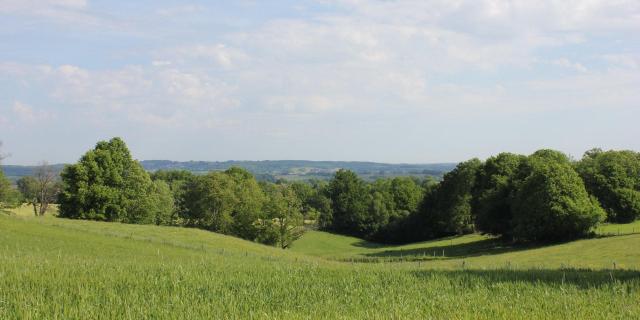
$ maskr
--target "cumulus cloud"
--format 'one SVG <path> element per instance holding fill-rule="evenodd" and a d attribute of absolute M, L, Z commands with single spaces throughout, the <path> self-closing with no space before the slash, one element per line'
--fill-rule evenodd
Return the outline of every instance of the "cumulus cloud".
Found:
<path fill-rule="evenodd" d="M 99 120 L 106 115 L 124 115 L 128 120 L 153 124 L 165 123 L 180 126 L 192 126 L 203 120 L 213 116 L 219 111 L 237 106 L 238 102 L 232 94 L 235 89 L 222 80 L 202 72 L 193 72 L 170 68 L 160 68 L 137 66 L 128 66 L 115 70 L 94 71 L 71 65 L 52 66 L 42 65 L 35 66 L 18 64 L 0 65 L 0 78 L 4 76 L 21 75 L 26 87 L 44 91 L 58 104 L 72 107 Z M 20 102 L 16 102 L 12 110 L 23 119 L 31 121 L 44 118 L 35 114 L 31 107 Z"/>
<path fill-rule="evenodd" d="M 104 47 L 106 52 L 74 61 L 63 56 L 43 64 L 0 60 L 0 78 L 17 85 L 20 92 L 1 95 L 7 101 L 32 101 L 24 97 L 31 93 L 41 93 L 61 108 L 69 108 L 97 121 L 106 119 L 143 126 L 200 129 L 235 128 L 258 140 L 268 132 L 280 138 L 311 130 L 331 140 L 329 127 L 345 135 L 358 133 L 340 130 L 340 123 L 361 123 L 364 131 L 370 123 L 404 128 L 407 121 L 439 122 L 448 119 L 473 119 L 485 117 L 495 124 L 506 115 L 525 117 L 552 111 L 580 114 L 584 111 L 637 110 L 640 62 L 635 35 L 640 32 L 640 3 L 630 0 L 506 1 L 492 0 L 454 1 L 304 0 L 294 9 L 280 3 L 245 2 L 220 5 L 213 9 L 205 4 L 162 7 L 161 3 L 143 7 L 142 12 L 112 11 L 114 19 L 128 20 L 113 32 L 114 42 Z M 91 16 L 92 3 L 81 1 L 47 1 L 38 6 L 32 1 L 0 1 L 0 13 L 35 16 L 78 25 L 87 21 L 71 19 L 79 15 Z M 72 48 L 86 48 L 83 44 L 67 43 Z M 87 35 L 87 43 L 94 43 L 92 35 Z"/>
<path fill-rule="evenodd" d="M 19 101 L 15 101 L 12 106 L 13 113 L 17 118 L 20 122 L 25 123 L 31 124 L 39 122 L 48 120 L 52 118 L 52 116 L 50 112 L 43 110 L 36 110 L 31 106 Z"/>

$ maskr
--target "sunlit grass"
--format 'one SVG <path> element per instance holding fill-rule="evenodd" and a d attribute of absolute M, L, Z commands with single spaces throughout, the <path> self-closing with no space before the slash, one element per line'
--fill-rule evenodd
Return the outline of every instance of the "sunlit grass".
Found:
<path fill-rule="evenodd" d="M 23 217 L 34 217 L 36 216 L 34 212 L 33 206 L 29 204 L 24 204 L 15 208 L 5 209 L 4 212 L 8 214 Z M 58 210 L 58 206 L 55 204 L 50 204 L 44 216 L 47 217 L 52 217 L 57 215 Z"/>
<path fill-rule="evenodd" d="M 600 235 L 616 235 L 631 234 L 640 233 L 640 220 L 634 222 L 625 224 L 618 224 L 608 223 L 602 224 L 596 229 L 596 233 Z"/>
<path fill-rule="evenodd" d="M 356 246 L 353 239 L 333 239 L 333 249 L 323 251 L 317 244 L 315 257 L 302 253 L 300 244 L 313 238 L 334 236 L 312 232 L 294 246 L 295 250 L 282 250 L 201 230 L 59 219 L 0 215 L 0 319 L 182 319 L 261 318 L 336 319 L 355 318 L 378 319 L 425 319 L 429 318 L 494 319 L 565 318 L 627 319 L 640 317 L 640 274 L 622 263 L 613 271 L 604 264 L 607 254 L 619 260 L 637 261 L 638 236 L 612 237 L 574 242 L 556 246 L 466 258 L 467 264 L 463 269 L 458 258 L 386 263 L 356 263 L 331 261 L 330 250 L 350 249 L 352 255 L 389 254 L 388 250 L 428 250 L 450 244 L 463 246 L 487 240 L 477 235 L 415 244 L 400 247 Z M 603 263 L 601 270 L 582 270 L 550 267 L 539 269 L 535 259 L 567 260 L 585 259 L 589 254 L 594 265 Z M 513 265 L 506 267 L 504 261 L 508 257 Z"/>
<path fill-rule="evenodd" d="M 628 268 L 640 270 L 640 234 L 600 237 L 552 245 L 535 245 L 525 246 L 506 243 L 487 236 L 476 234 L 453 237 L 398 246 L 377 244 L 354 238 L 317 231 L 310 231 L 292 246 L 292 251 L 308 254 L 332 260 L 379 263 L 384 262 L 411 262 L 427 268 L 454 268 L 463 266 L 467 268 L 497 268 L 501 267 L 516 268 L 590 268 L 595 269 Z"/>

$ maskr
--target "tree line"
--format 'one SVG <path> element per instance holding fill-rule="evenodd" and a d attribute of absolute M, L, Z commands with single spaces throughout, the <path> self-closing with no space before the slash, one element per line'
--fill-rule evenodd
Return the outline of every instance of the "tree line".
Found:
<path fill-rule="evenodd" d="M 58 200 L 60 217 L 129 223 L 195 227 L 285 248 L 304 233 L 306 223 L 327 231 L 388 243 L 413 242 L 451 235 L 479 232 L 498 236 L 515 241 L 552 242 L 589 236 L 594 227 L 601 222 L 632 222 L 640 216 L 640 154 L 632 151 L 603 151 L 598 149 L 588 150 L 580 161 L 573 161 L 565 154 L 552 150 L 540 150 L 528 156 L 503 152 L 484 161 L 472 159 L 459 164 L 439 181 L 432 178 L 398 177 L 367 182 L 351 170 L 338 170 L 330 181 L 276 182 L 257 181 L 248 170 L 235 167 L 202 175 L 180 170 L 163 170 L 149 173 L 133 158 L 123 140 L 116 138 L 102 142 L 82 156 L 78 162 L 65 168 L 58 179 L 53 179 L 44 164 L 34 177 L 24 178 L 17 182 L 22 201 L 32 204 L 36 215 L 43 215 L 48 204 Z M 0 197 L 8 198 L 9 190 L 0 173 Z"/>
<path fill-rule="evenodd" d="M 484 161 L 473 159 L 458 164 L 455 169 L 447 173 L 439 183 L 422 183 L 423 196 L 416 207 L 411 207 L 408 214 L 385 214 L 379 203 L 397 205 L 390 193 L 376 188 L 376 184 L 368 186 L 356 176 L 346 171 L 338 172 L 330 184 L 329 193 L 333 207 L 332 215 L 324 219 L 323 229 L 353 235 L 382 242 L 397 243 L 426 240 L 444 236 L 477 232 L 495 235 L 517 242 L 552 242 L 569 240 L 589 236 L 596 225 L 604 221 L 622 223 L 632 222 L 640 217 L 640 153 L 629 151 L 605 151 L 594 149 L 586 152 L 581 161 L 573 161 L 565 154 L 552 150 L 540 150 L 528 156 L 503 152 Z M 389 199 L 378 203 L 377 199 Z"/>

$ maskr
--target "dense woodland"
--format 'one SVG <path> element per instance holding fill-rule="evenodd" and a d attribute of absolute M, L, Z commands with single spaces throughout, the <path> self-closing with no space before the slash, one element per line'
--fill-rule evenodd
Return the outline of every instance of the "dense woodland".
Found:
<path fill-rule="evenodd" d="M 472 159 L 459 164 L 439 181 L 432 178 L 396 177 L 367 182 L 351 170 L 338 170 L 330 181 L 315 180 L 296 182 L 280 180 L 275 182 L 259 181 L 247 170 L 236 167 L 200 175 L 182 170 L 162 170 L 149 173 L 133 158 L 123 140 L 116 138 L 100 142 L 75 164 L 65 167 L 57 181 L 52 181 L 45 165 L 35 177 L 21 178 L 16 189 L 0 174 L 0 201 L 6 206 L 27 202 L 32 204 L 36 215 L 43 215 L 49 203 L 58 202 L 60 217 L 129 223 L 195 227 L 286 248 L 309 227 L 386 243 L 412 242 L 450 235 L 477 232 L 495 235 L 515 242 L 555 242 L 590 236 L 593 228 L 600 222 L 632 222 L 640 217 L 640 153 L 629 151 L 605 151 L 594 149 L 587 152 L 581 160 L 573 161 L 565 154 L 552 150 L 540 150 L 528 156 L 502 153 L 483 161 Z"/>

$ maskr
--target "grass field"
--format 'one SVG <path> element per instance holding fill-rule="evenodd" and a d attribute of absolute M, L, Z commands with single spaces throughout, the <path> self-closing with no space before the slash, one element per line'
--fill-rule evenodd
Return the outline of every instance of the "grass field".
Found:
<path fill-rule="evenodd" d="M 38 218 L 20 214 L 8 215 L 0 214 L 0 319 L 113 319 L 255 318 L 342 319 L 355 318 L 378 319 L 528 319 L 532 318 L 607 319 L 640 318 L 640 235 L 612 236 L 538 248 L 491 248 L 492 239 L 474 235 L 402 246 L 381 246 L 356 239 L 312 231 L 286 251 L 204 231 L 191 229 L 66 220 L 48 216 Z M 377 258 L 376 263 L 340 262 L 358 257 Z M 445 257 L 429 257 L 424 254 L 444 247 Z M 613 259 L 618 263 L 616 269 L 611 268 Z"/>
<path fill-rule="evenodd" d="M 640 270 L 640 234 L 625 234 L 618 236 L 603 236 L 592 239 L 581 240 L 555 245 L 526 247 L 509 245 L 490 237 L 477 234 L 459 236 L 399 246 L 386 246 L 368 242 L 355 238 L 311 230 L 292 246 L 292 251 L 303 253 L 332 260 L 381 263 L 386 262 L 413 263 L 431 268 L 441 268 L 450 269 L 459 267 L 474 268 L 537 268 L 541 269 L 580 268 L 601 269 L 626 268 Z"/>

